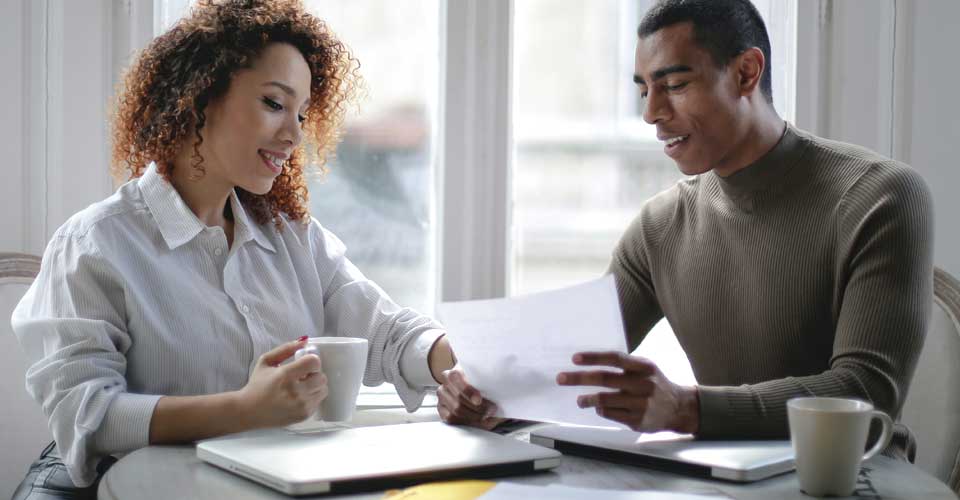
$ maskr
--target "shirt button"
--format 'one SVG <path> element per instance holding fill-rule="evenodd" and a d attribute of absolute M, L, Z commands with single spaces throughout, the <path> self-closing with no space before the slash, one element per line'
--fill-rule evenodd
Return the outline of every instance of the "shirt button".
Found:
<path fill-rule="evenodd" d="M 222 249 L 220 248 L 216 248 L 214 251 L 215 255 L 220 256 L 222 253 Z"/>
<path fill-rule="evenodd" d="M 246 305 L 241 305 L 241 309 L 244 314 L 245 314 L 249 312 L 249 307 Z"/>

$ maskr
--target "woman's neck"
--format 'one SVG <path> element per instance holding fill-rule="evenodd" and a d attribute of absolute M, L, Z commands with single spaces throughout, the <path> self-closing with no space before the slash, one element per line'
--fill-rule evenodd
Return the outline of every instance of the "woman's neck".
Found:
<path fill-rule="evenodd" d="M 199 220 L 208 227 L 221 227 L 227 235 L 228 241 L 232 240 L 233 221 L 225 215 L 225 208 L 229 200 L 229 196 L 233 188 L 229 183 L 222 181 L 208 171 L 200 179 L 191 179 L 190 176 L 196 171 L 190 166 L 176 165 L 173 170 L 172 184 L 185 203 Z"/>

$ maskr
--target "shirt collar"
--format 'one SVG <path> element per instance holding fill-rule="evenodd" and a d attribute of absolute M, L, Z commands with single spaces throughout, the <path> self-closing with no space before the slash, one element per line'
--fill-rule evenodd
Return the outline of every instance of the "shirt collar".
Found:
<path fill-rule="evenodd" d="M 271 252 L 276 252 L 275 248 L 263 231 L 264 227 L 252 221 L 247 214 L 234 189 L 231 192 L 229 198 L 234 221 L 234 244 L 241 243 L 245 243 L 251 239 L 265 249 Z M 270 222 L 263 226 L 270 227 Z"/>
<path fill-rule="evenodd" d="M 138 181 L 138 185 L 143 195 L 144 201 L 152 214 L 169 249 L 173 250 L 191 240 L 206 228 L 186 204 L 172 185 L 158 172 L 156 164 L 152 162 Z M 229 195 L 234 222 L 234 245 L 246 243 L 252 239 L 265 249 L 275 253 L 275 248 L 263 232 L 259 225 L 253 223 L 247 215 L 234 190 Z"/>

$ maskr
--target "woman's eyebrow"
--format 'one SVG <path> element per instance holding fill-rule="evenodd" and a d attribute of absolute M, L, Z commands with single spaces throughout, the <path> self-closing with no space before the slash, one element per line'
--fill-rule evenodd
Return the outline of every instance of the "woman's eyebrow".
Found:
<path fill-rule="evenodd" d="M 296 97 L 296 93 L 293 88 L 283 83 L 276 81 L 272 81 L 265 83 L 261 86 L 274 86 L 279 88 L 285 93 L 292 97 Z"/>

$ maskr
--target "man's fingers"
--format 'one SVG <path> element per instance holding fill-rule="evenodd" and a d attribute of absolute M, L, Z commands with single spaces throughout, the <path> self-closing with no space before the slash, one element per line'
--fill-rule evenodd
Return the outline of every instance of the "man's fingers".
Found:
<path fill-rule="evenodd" d="M 641 424 L 643 416 L 644 415 L 622 409 L 616 408 L 597 408 L 597 414 L 604 418 L 624 424 L 629 428 L 634 431 L 640 432 L 644 430 Z"/>
<path fill-rule="evenodd" d="M 577 403 L 580 408 L 587 408 L 592 407 L 606 409 L 622 409 L 634 411 L 645 411 L 648 404 L 648 398 L 623 393 L 624 392 L 604 392 L 586 395 L 582 395 L 577 398 Z"/>
<path fill-rule="evenodd" d="M 622 373 L 605 370 L 594 370 L 590 371 L 561 372 L 557 377 L 556 380 L 559 385 L 574 386 L 592 386 L 605 387 L 619 389 L 625 389 L 629 388 L 630 384 L 637 382 L 637 380 Z"/>
<path fill-rule="evenodd" d="M 270 366 L 277 366 L 284 361 L 294 355 L 296 351 L 305 345 L 306 341 L 304 340 L 297 340 L 290 342 L 284 343 L 265 353 L 260 358 L 260 362 Z"/>
<path fill-rule="evenodd" d="M 638 356 L 633 356 L 617 351 L 609 351 L 605 352 L 582 352 L 574 354 L 572 358 L 574 364 L 579 365 L 597 365 L 614 367 L 644 375 L 653 375 L 657 370 L 656 364 L 645 358 Z"/>

